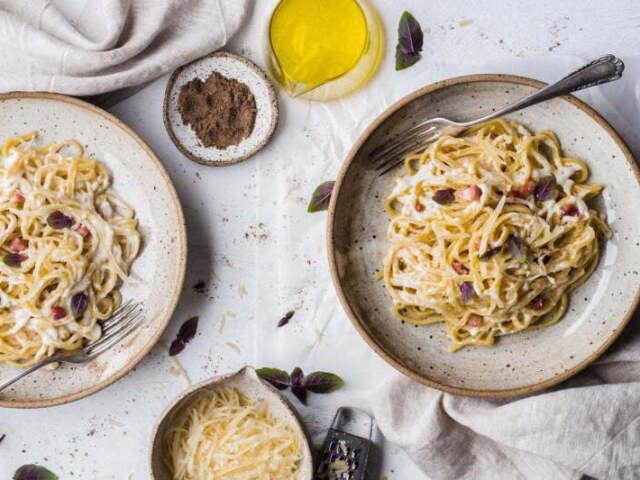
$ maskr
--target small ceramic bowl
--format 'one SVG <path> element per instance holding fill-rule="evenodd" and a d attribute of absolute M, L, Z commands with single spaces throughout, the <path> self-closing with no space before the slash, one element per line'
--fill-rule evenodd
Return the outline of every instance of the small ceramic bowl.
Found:
<path fill-rule="evenodd" d="M 302 459 L 297 477 L 290 480 L 311 480 L 313 473 L 313 461 L 308 439 L 303 427 L 292 405 L 274 388 L 260 380 L 256 372 L 252 367 L 246 366 L 237 372 L 212 378 L 195 385 L 184 392 L 165 410 L 153 432 L 150 453 L 150 463 L 153 480 L 173 480 L 163 460 L 163 439 L 173 420 L 179 416 L 185 409 L 189 408 L 200 395 L 208 390 L 224 386 L 233 387 L 237 389 L 250 400 L 254 401 L 258 400 L 265 401 L 269 411 L 279 422 L 290 427 L 299 438 L 302 451 Z"/>
<path fill-rule="evenodd" d="M 166 88 L 163 109 L 164 124 L 174 144 L 185 156 L 194 161 L 209 166 L 223 166 L 237 163 L 248 158 L 264 147 L 274 133 L 277 124 L 279 113 L 275 91 L 265 72 L 247 58 L 225 52 L 217 52 L 196 60 L 175 70 L 170 78 Z M 227 78 L 234 79 L 246 85 L 254 96 L 256 104 L 256 117 L 254 127 L 251 134 L 237 145 L 233 145 L 223 149 L 203 146 L 191 127 L 183 122 L 178 107 L 178 99 L 182 86 L 195 78 L 206 80 L 212 72 L 216 72 Z"/>

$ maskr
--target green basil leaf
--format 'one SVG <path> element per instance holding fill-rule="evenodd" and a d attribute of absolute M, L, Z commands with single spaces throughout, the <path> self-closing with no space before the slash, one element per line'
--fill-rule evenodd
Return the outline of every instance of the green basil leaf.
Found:
<path fill-rule="evenodd" d="M 13 480 L 58 480 L 58 476 L 53 473 L 45 467 L 38 465 L 31 464 L 29 465 L 25 465 L 21 467 L 14 473 Z"/>
<path fill-rule="evenodd" d="M 555 178 L 553 175 L 549 175 L 542 178 L 536 185 L 534 189 L 534 195 L 536 199 L 541 202 L 554 198 L 555 198 L 557 191 L 557 186 Z"/>
<path fill-rule="evenodd" d="M 435 192 L 433 196 L 433 200 L 439 204 L 443 205 L 451 203 L 455 200 L 455 190 L 451 188 L 442 189 Z"/>
<path fill-rule="evenodd" d="M 467 281 L 460 283 L 459 287 L 461 294 L 461 300 L 465 303 L 469 301 L 473 298 L 474 292 L 473 286 L 472 282 L 468 281 Z"/>
<path fill-rule="evenodd" d="M 291 385 L 291 378 L 287 372 L 276 368 L 261 368 L 256 370 L 256 372 L 260 378 L 268 382 L 276 388 L 280 390 L 284 390 Z"/>
<path fill-rule="evenodd" d="M 192 317 L 185 321 L 181 326 L 178 332 L 176 337 L 173 341 L 170 347 L 169 351 L 169 355 L 172 356 L 179 354 L 185 348 L 187 343 L 195 336 L 197 330 L 198 322 L 198 317 Z"/>
<path fill-rule="evenodd" d="M 334 374 L 327 372 L 318 371 L 310 374 L 305 377 L 302 384 L 306 390 L 316 393 L 323 394 L 332 392 L 341 388 L 344 386 L 344 380 L 340 377 Z"/>
<path fill-rule="evenodd" d="M 501 245 L 497 247 L 494 247 L 486 250 L 481 256 L 480 254 L 480 260 L 483 261 L 487 261 L 496 254 L 500 252 L 502 249 Z"/>
<path fill-rule="evenodd" d="M 332 192 L 335 185 L 335 181 L 326 181 L 317 186 L 313 193 L 306 212 L 312 213 L 328 209 Z"/>
<path fill-rule="evenodd" d="M 278 324 L 277 322 L 277 327 L 281 327 L 284 326 L 289 323 L 290 319 L 292 318 L 296 311 L 292 310 L 288 312 L 279 320 Z"/>
<path fill-rule="evenodd" d="M 528 250 L 527 246 L 524 240 L 517 235 L 513 234 L 507 239 L 507 246 L 510 252 L 515 259 L 518 263 L 523 264 L 527 262 Z"/>
<path fill-rule="evenodd" d="M 398 27 L 398 43 L 396 47 L 396 70 L 402 70 L 411 66 L 420 60 L 424 37 L 422 29 L 419 23 L 409 12 L 405 11 L 401 16 Z"/>
<path fill-rule="evenodd" d="M 47 220 L 48 225 L 52 228 L 57 229 L 70 228 L 74 222 L 72 217 L 66 215 L 60 211 L 57 210 L 48 215 Z"/>

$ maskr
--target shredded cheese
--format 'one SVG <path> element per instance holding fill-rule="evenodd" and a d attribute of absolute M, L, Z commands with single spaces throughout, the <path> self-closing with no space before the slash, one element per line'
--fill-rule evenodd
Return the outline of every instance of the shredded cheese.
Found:
<path fill-rule="evenodd" d="M 202 396 L 179 416 L 165 438 L 165 460 L 175 480 L 286 480 L 296 478 L 301 458 L 301 450 L 298 436 L 290 427 L 283 425 L 270 415 L 265 402 L 251 402 L 235 388 L 226 387 L 213 390 Z"/>

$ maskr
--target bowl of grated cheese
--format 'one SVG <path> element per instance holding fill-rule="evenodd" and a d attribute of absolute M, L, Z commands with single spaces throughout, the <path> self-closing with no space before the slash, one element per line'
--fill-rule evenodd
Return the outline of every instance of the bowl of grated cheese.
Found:
<path fill-rule="evenodd" d="M 153 433 L 150 454 L 150 466 L 154 480 L 198 480 L 220 478 L 235 480 L 247 480 L 281 478 L 296 480 L 311 480 L 313 472 L 312 456 L 306 433 L 292 406 L 276 389 L 262 382 L 252 367 L 247 366 L 237 372 L 212 378 L 193 386 L 179 396 L 162 415 Z"/>

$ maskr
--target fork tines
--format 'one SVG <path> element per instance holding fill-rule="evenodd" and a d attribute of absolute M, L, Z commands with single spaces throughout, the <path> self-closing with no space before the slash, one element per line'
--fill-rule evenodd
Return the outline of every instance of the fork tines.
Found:
<path fill-rule="evenodd" d="M 98 339 L 87 344 L 83 349 L 85 353 L 93 358 L 118 344 L 136 330 L 142 324 L 143 314 L 143 305 L 139 302 L 134 302 L 130 300 L 120 308 L 108 319 L 103 324 L 103 329 L 102 336 Z"/>
<path fill-rule="evenodd" d="M 402 139 L 383 144 L 373 150 L 371 159 L 379 175 L 383 175 L 402 162 L 405 156 L 413 152 L 419 152 L 430 142 L 434 140 L 438 137 L 437 127 L 433 125 L 429 125 L 428 121 L 411 128 Z"/>

